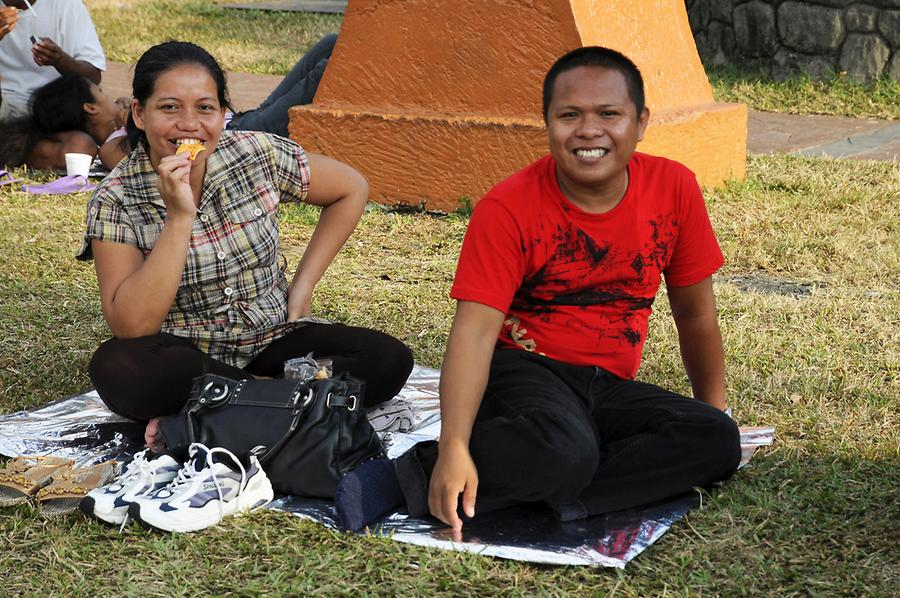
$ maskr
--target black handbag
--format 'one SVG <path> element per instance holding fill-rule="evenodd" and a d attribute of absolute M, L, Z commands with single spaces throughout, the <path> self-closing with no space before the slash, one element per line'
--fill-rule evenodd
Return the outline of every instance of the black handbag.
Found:
<path fill-rule="evenodd" d="M 252 453 L 256 455 L 276 491 L 300 496 L 333 499 L 337 484 L 341 477 L 364 461 L 382 455 L 380 440 L 368 420 L 363 405 L 364 382 L 345 374 L 334 377 L 307 381 L 281 379 L 269 380 L 235 380 L 209 374 L 194 379 L 189 399 L 179 414 L 161 418 L 159 427 L 168 448 L 186 448 L 190 443 L 199 442 L 211 447 L 224 447 L 240 457 Z"/>

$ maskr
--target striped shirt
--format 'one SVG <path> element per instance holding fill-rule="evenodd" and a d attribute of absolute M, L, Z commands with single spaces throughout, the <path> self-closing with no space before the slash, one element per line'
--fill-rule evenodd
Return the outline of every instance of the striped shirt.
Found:
<path fill-rule="evenodd" d="M 287 294 L 286 261 L 280 247 L 277 214 L 280 201 L 304 201 L 307 197 L 310 173 L 305 152 L 297 143 L 281 137 L 257 132 L 223 131 L 216 149 L 208 156 L 204 185 L 190 241 L 190 247 L 180 285 L 161 331 L 185 338 L 213 358 L 243 368 L 270 343 L 290 331 L 311 322 L 328 322 L 314 317 L 287 322 Z M 139 145 L 129 157 L 119 163 L 92 195 L 87 207 L 85 239 L 77 259 L 91 260 L 91 239 L 132 245 L 149 256 L 165 222 L 166 208 L 157 188 L 157 175 L 143 146 Z"/>

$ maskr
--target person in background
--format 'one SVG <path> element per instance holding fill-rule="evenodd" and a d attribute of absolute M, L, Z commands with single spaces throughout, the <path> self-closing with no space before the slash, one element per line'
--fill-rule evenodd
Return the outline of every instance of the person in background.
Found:
<path fill-rule="evenodd" d="M 33 92 L 45 84 L 65 74 L 79 74 L 98 84 L 106 67 L 106 60 L 92 21 L 82 0 L 2 0 L 4 4 L 0 11 L 0 93 L 2 100 L 0 107 L 0 122 L 28 116 L 28 105 Z"/>
<path fill-rule="evenodd" d="M 24 163 L 36 168 L 65 168 L 65 152 L 75 151 L 98 156 L 104 167 L 111 169 L 132 150 L 127 138 L 124 124 L 131 104 L 130 98 L 119 98 L 114 101 L 95 82 L 76 74 L 69 74 L 48 83 L 33 93 L 30 109 L 35 128 L 31 131 L 27 118 L 13 126 L 0 124 L 0 135 L 7 129 L 6 140 L 19 139 L 20 143 L 12 144 L 5 153 L 0 147 L 0 160 L 6 158 L 5 165 L 14 166 Z M 336 34 L 329 34 L 321 39 L 294 67 L 262 104 L 255 109 L 235 114 L 227 110 L 225 118 L 226 128 L 230 130 L 251 130 L 288 136 L 288 111 L 291 106 L 311 103 L 337 39 Z M 23 133 L 28 133 L 33 139 L 25 152 Z"/>
<path fill-rule="evenodd" d="M 324 36 L 298 61 L 287 75 L 262 103 L 255 109 L 235 114 L 226 127 L 230 130 L 241 130 L 266 132 L 288 137 L 289 107 L 312 103 L 319 84 L 324 73 L 337 39 L 337 33 Z"/>
<path fill-rule="evenodd" d="M 34 145 L 26 162 L 35 168 L 37 163 L 50 168 L 62 168 L 65 163 L 65 155 L 77 141 L 82 147 L 80 152 L 92 155 L 98 154 L 104 166 L 110 170 L 130 151 L 126 138 L 125 127 L 128 111 L 124 98 L 114 101 L 96 84 L 81 75 L 69 74 L 52 81 L 35 91 L 32 97 L 31 108 L 33 123 L 41 137 Z"/>

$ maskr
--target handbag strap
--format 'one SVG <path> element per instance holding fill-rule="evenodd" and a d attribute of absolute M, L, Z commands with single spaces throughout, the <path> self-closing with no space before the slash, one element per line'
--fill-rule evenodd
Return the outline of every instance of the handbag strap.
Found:
<path fill-rule="evenodd" d="M 300 393 L 295 394 L 295 407 L 292 413 L 292 420 L 287 432 L 270 448 L 258 457 L 261 465 L 265 465 L 271 457 L 275 456 L 280 450 L 289 440 L 310 408 L 313 402 L 315 389 L 309 384 L 307 395 L 301 400 L 296 400 L 300 398 Z M 262 447 L 257 447 L 253 450 L 262 449 Z"/>
<path fill-rule="evenodd" d="M 329 392 L 326 399 L 326 405 L 329 407 L 344 407 L 348 408 L 348 411 L 355 411 L 358 405 L 358 397 L 352 394 L 348 396 L 336 395 L 332 392 Z"/>
<path fill-rule="evenodd" d="M 208 381 L 200 391 L 199 395 L 187 412 L 187 418 L 188 424 L 187 428 L 189 443 L 197 442 L 195 431 L 198 425 L 196 415 L 198 411 L 225 403 L 230 397 L 239 395 L 245 384 L 246 380 L 237 381 L 219 377 Z M 231 387 L 232 383 L 234 387 L 232 391 Z"/>
<path fill-rule="evenodd" d="M 290 439 L 310 410 L 317 395 L 326 392 L 325 403 L 328 408 L 345 408 L 349 411 L 355 411 L 360 404 L 361 384 L 347 376 L 341 378 L 332 378 L 312 381 L 309 385 L 307 394 L 301 401 L 297 402 L 292 414 L 292 420 L 287 432 L 270 448 L 259 458 L 261 465 L 265 466 L 268 461 L 275 456 Z M 351 389 L 355 387 L 358 391 L 355 395 Z"/>

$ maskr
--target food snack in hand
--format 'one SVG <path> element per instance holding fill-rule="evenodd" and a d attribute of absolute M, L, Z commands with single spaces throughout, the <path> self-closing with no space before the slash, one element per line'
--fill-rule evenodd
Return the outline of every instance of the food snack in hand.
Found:
<path fill-rule="evenodd" d="M 199 140 L 193 139 L 185 139 L 181 141 L 176 153 L 177 154 L 184 152 L 190 152 L 189 159 L 193 161 L 199 153 L 205 150 L 205 148 Z"/>

